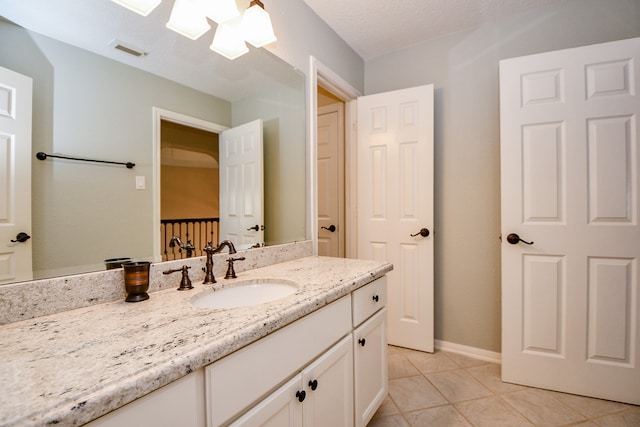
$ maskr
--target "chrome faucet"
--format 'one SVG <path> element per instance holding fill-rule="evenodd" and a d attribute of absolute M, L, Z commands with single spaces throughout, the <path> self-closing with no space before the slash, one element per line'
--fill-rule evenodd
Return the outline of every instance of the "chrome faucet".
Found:
<path fill-rule="evenodd" d="M 226 246 L 228 249 L 230 254 L 235 254 L 236 252 L 235 246 L 233 244 L 230 240 L 223 240 L 215 249 L 212 245 L 212 242 L 208 242 L 207 245 L 203 250 L 206 254 L 205 273 L 203 284 L 212 284 L 216 282 L 213 272 L 213 267 L 214 265 L 212 255 L 221 252 Z"/>
<path fill-rule="evenodd" d="M 180 249 L 180 250 L 185 249 L 187 254 L 187 258 L 188 258 L 192 257 L 194 250 L 195 252 L 195 247 L 191 242 L 190 240 L 187 240 L 187 244 L 183 244 L 179 238 L 180 237 L 174 236 L 173 236 L 170 241 L 168 246 L 172 248 L 175 247 L 177 242 Z"/>

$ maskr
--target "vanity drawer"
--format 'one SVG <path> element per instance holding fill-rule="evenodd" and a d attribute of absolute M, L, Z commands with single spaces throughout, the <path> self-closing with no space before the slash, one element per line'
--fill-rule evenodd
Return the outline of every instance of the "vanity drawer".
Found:
<path fill-rule="evenodd" d="M 376 280 L 353 292 L 352 304 L 353 306 L 353 327 L 357 326 L 368 318 L 380 309 L 386 305 L 387 299 L 387 280 L 386 275 Z"/>
<path fill-rule="evenodd" d="M 351 301 L 348 295 L 339 300 L 306 316 L 299 320 L 229 355 L 205 368 L 208 427 L 214 427 L 223 424 L 247 408 L 295 374 L 303 367 L 351 331 L 350 318 Z"/>

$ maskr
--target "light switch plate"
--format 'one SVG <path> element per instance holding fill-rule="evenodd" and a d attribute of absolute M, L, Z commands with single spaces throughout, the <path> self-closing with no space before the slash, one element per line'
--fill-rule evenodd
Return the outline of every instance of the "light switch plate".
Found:
<path fill-rule="evenodd" d="M 145 180 L 145 176 L 136 176 L 135 178 L 135 182 L 136 190 L 144 190 L 146 186 Z"/>

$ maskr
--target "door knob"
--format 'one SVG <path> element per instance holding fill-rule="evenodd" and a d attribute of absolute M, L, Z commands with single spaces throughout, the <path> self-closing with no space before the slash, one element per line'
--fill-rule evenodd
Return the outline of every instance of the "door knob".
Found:
<path fill-rule="evenodd" d="M 419 235 L 423 237 L 428 237 L 430 233 L 430 231 L 426 228 L 422 228 L 419 232 L 415 234 L 412 234 L 409 236 L 414 237 Z"/>
<path fill-rule="evenodd" d="M 320 228 L 327 230 L 331 232 L 335 232 L 336 230 L 336 226 L 332 224 L 328 227 L 321 226 L 323 227 Z"/>
<path fill-rule="evenodd" d="M 259 227 L 256 223 L 256 225 L 247 229 L 247 231 L 252 231 L 250 230 L 259 231 Z"/>
<path fill-rule="evenodd" d="M 18 233 L 15 240 L 12 239 L 11 242 L 18 242 L 22 243 L 27 241 L 27 240 L 31 238 L 31 236 L 26 233 L 22 232 L 21 232 L 19 233 Z"/>
<path fill-rule="evenodd" d="M 520 242 L 524 243 L 528 245 L 532 245 L 534 243 L 533 241 L 529 242 L 521 239 L 519 235 L 515 233 L 512 233 L 507 235 L 507 239 L 508 243 L 513 244 L 517 244 Z"/>

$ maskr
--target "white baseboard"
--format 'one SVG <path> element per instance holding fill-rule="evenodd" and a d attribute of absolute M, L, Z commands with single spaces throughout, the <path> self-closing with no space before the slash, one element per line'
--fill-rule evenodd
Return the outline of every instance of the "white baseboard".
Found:
<path fill-rule="evenodd" d="M 494 352 L 486 350 L 463 345 L 440 340 L 435 340 L 434 342 L 436 350 L 440 350 L 458 354 L 477 359 L 497 363 L 501 363 L 501 353 Z"/>

